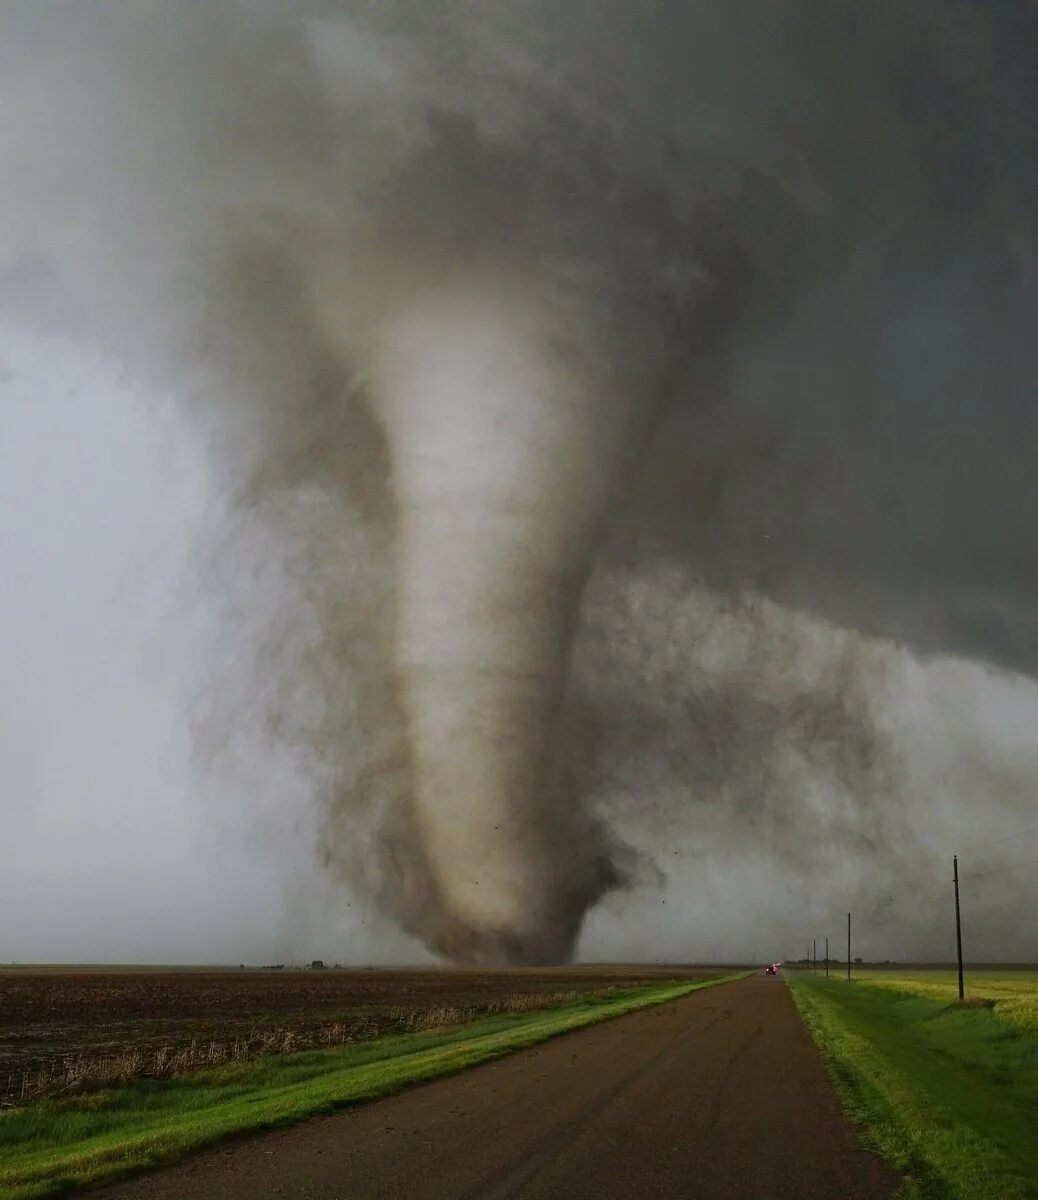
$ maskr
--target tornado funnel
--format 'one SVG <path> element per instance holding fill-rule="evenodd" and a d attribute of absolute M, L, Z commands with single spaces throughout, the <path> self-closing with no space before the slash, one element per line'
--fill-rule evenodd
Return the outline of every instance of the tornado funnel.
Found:
<path fill-rule="evenodd" d="M 553 962 L 568 958 L 586 907 L 616 879 L 601 846 L 559 785 L 554 737 L 570 639 L 595 537 L 630 440 L 629 425 L 634 408 L 594 367 L 590 345 L 552 339 L 549 313 L 477 292 L 464 298 L 435 294 L 383 322 L 374 340 L 368 371 L 373 405 L 388 440 L 397 506 L 397 599 L 394 654 L 411 753 L 414 819 L 433 893 L 411 921 L 430 945 L 451 958 L 483 963 Z"/>

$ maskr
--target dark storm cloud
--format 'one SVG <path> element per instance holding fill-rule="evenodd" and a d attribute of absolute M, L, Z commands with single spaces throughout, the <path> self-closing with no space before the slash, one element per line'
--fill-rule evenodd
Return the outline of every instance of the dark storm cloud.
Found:
<path fill-rule="evenodd" d="M 311 717 L 278 725 L 314 752 L 329 865 L 367 880 L 389 910 L 442 954 L 484 961 L 565 958 L 589 906 L 632 869 L 593 796 L 637 766 L 729 791 L 751 820 L 799 811 L 793 793 L 823 781 L 879 812 L 898 801 L 896 752 L 875 725 L 868 650 L 847 648 L 812 675 L 804 644 L 749 621 L 762 677 L 793 650 L 781 687 L 756 688 L 751 668 L 693 696 L 650 687 L 596 695 L 585 684 L 617 652 L 582 599 L 596 563 L 621 596 L 640 579 L 668 579 L 668 565 L 734 598 L 752 591 L 860 630 L 1033 673 L 1038 665 L 1035 548 L 1035 95 L 1026 54 L 1034 7 L 830 3 L 355 3 L 47 4 L 4 8 L 1 147 L 11 183 L 0 206 L 0 269 L 6 290 L 40 313 L 59 294 L 78 323 L 142 372 L 177 379 L 211 429 L 241 498 L 275 531 L 313 619 L 308 643 L 273 641 L 261 664 L 278 709 L 306 691 Z M 798 760 L 796 788 L 773 786 L 781 756 Z M 675 722 L 693 732 L 687 741 L 637 742 Z M 666 624 L 647 624 L 646 663 L 668 639 Z"/>

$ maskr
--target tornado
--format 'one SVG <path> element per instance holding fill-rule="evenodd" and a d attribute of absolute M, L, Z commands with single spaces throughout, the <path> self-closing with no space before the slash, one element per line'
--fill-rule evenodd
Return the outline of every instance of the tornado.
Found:
<path fill-rule="evenodd" d="M 306 774 L 320 863 L 440 957 L 477 964 L 552 963 L 572 956 L 586 913 L 631 875 L 622 839 L 647 816 L 646 778 L 683 769 L 677 804 L 707 787 L 699 765 L 721 746 L 717 804 L 733 779 L 761 789 L 773 768 L 768 746 L 819 740 L 794 704 L 762 704 L 753 662 L 738 672 L 738 706 L 715 688 L 695 708 L 676 700 L 663 738 L 653 678 L 669 679 L 680 639 L 661 602 L 675 577 L 722 597 L 756 595 L 862 633 L 1038 674 L 1038 585 L 1033 558 L 1035 315 L 1033 4 L 768 1 L 572 0 L 564 5 L 457 0 L 216 0 L 204 5 L 84 0 L 74 6 L 7 0 L 0 15 L 0 308 L 45 331 L 64 322 L 188 408 L 212 449 L 235 518 L 255 521 L 289 582 L 270 602 L 297 634 L 254 639 L 256 687 L 228 687 L 260 760 L 282 738 Z M 823 695 L 850 743 L 865 708 Z M 606 668 L 625 659 L 634 626 L 644 638 L 623 682 Z M 760 653 L 782 658 L 768 628 Z"/>
<path fill-rule="evenodd" d="M 554 307 L 503 289 L 478 285 L 468 289 L 435 290 L 383 320 L 372 339 L 365 374 L 371 404 L 388 442 L 396 507 L 396 606 L 392 644 L 411 760 L 413 821 L 431 885 L 422 913 L 413 918 L 432 947 L 454 960 L 493 964 L 561 961 L 569 957 L 586 908 L 617 880 L 617 868 L 560 781 L 555 737 L 574 624 L 596 537 L 628 460 L 642 399 L 632 379 L 610 379 L 596 338 L 579 324 L 561 338 Z"/>

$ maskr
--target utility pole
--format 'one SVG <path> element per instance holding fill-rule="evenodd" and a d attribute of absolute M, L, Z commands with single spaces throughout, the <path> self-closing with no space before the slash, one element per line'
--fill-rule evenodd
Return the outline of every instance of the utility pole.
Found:
<path fill-rule="evenodd" d="M 813 939 L 812 948 L 812 969 L 813 973 L 817 973 L 817 950 L 816 939 Z"/>
<path fill-rule="evenodd" d="M 825 943 L 825 975 L 827 979 L 829 975 L 829 946 L 828 944 L 829 940 L 826 936 Z"/>
<path fill-rule="evenodd" d="M 963 963 L 961 927 L 957 854 L 953 858 L 953 870 L 955 905 L 956 932 L 958 975 L 958 996 L 961 1003 L 964 999 L 964 986 Z"/>
<path fill-rule="evenodd" d="M 851 914 L 847 913 L 847 980 L 850 981 L 851 977 Z"/>

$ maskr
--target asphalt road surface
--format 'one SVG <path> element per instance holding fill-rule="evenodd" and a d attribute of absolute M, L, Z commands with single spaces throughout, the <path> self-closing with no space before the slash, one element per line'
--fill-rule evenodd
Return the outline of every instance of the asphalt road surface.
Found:
<path fill-rule="evenodd" d="M 680 1000 L 570 1034 L 527 1051 L 406 1092 L 289 1128 L 225 1144 L 158 1173 L 96 1189 L 90 1194 L 110 1200 L 265 1200 L 304 1197 L 314 1200 L 596 1200 L 651 1198 L 721 1200 L 888 1200 L 900 1181 L 893 1171 L 859 1147 L 828 1081 L 819 1056 L 781 979 L 761 976 L 696 992 Z"/>

